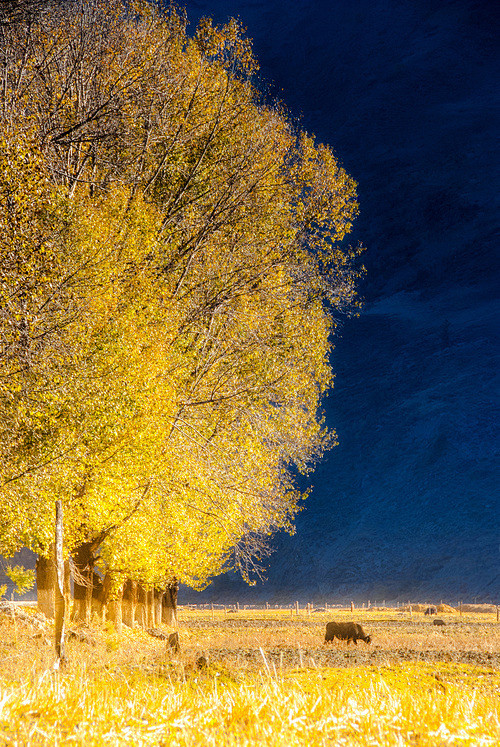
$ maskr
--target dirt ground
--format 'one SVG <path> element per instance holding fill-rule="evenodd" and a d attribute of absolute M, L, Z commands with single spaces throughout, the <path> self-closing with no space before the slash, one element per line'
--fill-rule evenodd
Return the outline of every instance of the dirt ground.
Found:
<path fill-rule="evenodd" d="M 357 619 L 372 638 L 371 645 L 360 641 L 356 645 L 337 640 L 328 644 L 323 644 L 326 622 L 331 616 L 278 619 L 270 616 L 257 619 L 240 614 L 215 620 L 192 617 L 185 619 L 180 614 L 179 631 L 184 650 L 189 651 L 195 643 L 205 642 L 203 654 L 213 661 L 237 662 L 241 666 L 262 667 L 264 659 L 271 668 L 320 667 L 349 667 L 363 665 L 383 665 L 414 661 L 431 663 L 446 662 L 500 668 L 500 625 L 492 615 L 459 617 L 455 615 L 443 615 L 444 626 L 433 625 L 433 619 L 420 614 L 404 619 Z M 351 619 L 345 615 L 337 619 Z"/>

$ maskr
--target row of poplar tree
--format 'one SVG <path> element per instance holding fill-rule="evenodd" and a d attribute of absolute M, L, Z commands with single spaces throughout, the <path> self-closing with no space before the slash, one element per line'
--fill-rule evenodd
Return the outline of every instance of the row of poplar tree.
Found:
<path fill-rule="evenodd" d="M 96 570 L 111 601 L 127 581 L 160 591 L 179 581 L 198 588 L 227 567 L 236 567 L 248 580 L 259 568 L 271 534 L 291 529 L 300 496 L 293 477 L 308 470 L 334 440 L 319 416 L 320 399 L 333 382 L 329 356 L 337 312 L 354 304 L 357 249 L 340 247 L 357 211 L 355 185 L 330 150 L 296 127 L 281 104 L 267 102 L 259 88 L 257 64 L 239 23 L 233 20 L 221 28 L 204 18 L 190 35 L 183 11 L 140 0 L 23 1 L 2 4 L 0 71 L 0 552 L 8 557 L 24 545 L 39 554 L 39 589 L 48 586 L 41 573 L 52 553 L 55 499 L 64 506 L 65 553 L 73 560 L 78 586 L 89 588 Z"/>

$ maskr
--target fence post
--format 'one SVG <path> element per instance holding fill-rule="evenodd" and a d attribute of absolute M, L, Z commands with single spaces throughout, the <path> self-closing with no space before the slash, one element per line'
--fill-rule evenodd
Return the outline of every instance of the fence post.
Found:
<path fill-rule="evenodd" d="M 354 603 L 352 600 L 350 604 L 351 609 L 351 613 L 355 612 L 354 611 Z"/>
<path fill-rule="evenodd" d="M 56 574 L 55 597 L 55 644 L 56 656 L 55 669 L 65 662 L 65 607 L 64 584 L 63 536 L 63 519 L 62 504 L 61 500 L 56 500 L 55 546 L 55 558 Z"/>
<path fill-rule="evenodd" d="M 295 603 L 295 607 L 296 615 L 300 614 L 299 613 L 299 603 L 297 600 Z"/>

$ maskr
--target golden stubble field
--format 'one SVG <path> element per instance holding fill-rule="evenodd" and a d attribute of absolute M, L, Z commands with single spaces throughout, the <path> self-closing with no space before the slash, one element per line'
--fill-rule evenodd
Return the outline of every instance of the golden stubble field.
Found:
<path fill-rule="evenodd" d="M 287 610 L 245 611 L 230 613 L 180 609 L 178 630 L 182 649 L 180 654 L 170 655 L 164 642 L 140 630 L 125 629 L 120 637 L 112 627 L 94 622 L 88 642 L 73 640 L 67 642 L 68 664 L 59 672 L 53 669 L 54 657 L 50 635 L 37 635 L 32 626 L 0 613 L 0 745 L 271 745 L 417 745 L 435 747 L 446 745 L 500 745 L 500 627 L 495 614 L 439 614 L 447 625 L 438 627 L 424 614 L 386 610 L 338 611 L 293 615 Z M 372 637 L 372 644 L 323 643 L 326 621 L 334 619 L 359 621 Z"/>

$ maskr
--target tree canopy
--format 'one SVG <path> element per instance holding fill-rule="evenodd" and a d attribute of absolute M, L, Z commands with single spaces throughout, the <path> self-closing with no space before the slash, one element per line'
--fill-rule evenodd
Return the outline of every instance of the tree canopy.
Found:
<path fill-rule="evenodd" d="M 232 563 L 247 579 L 265 551 L 267 538 L 280 529 L 291 529 L 299 498 L 294 475 L 308 470 L 336 438 L 321 421 L 321 398 L 333 382 L 330 353 L 337 312 L 355 305 L 356 249 L 342 247 L 358 209 L 354 182 L 339 165 L 331 150 L 294 126 L 282 104 L 266 102 L 259 91 L 256 62 L 240 24 L 233 20 L 221 28 L 204 18 L 190 37 L 183 11 L 136 0 L 85 0 L 30 5 L 30 12 L 2 18 L 0 170 L 0 447 L 1 457 L 0 550 L 8 556 L 24 545 L 45 556 L 52 541 L 55 498 L 63 500 L 68 550 L 90 542 L 99 554 L 99 563 L 117 577 L 133 577 L 153 584 L 172 577 L 197 587 Z"/>

